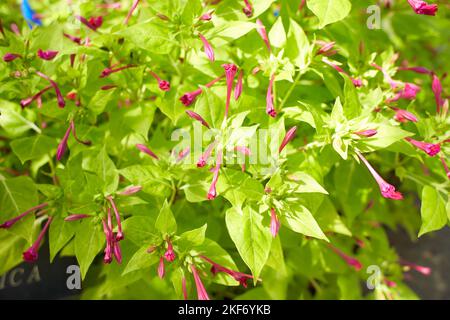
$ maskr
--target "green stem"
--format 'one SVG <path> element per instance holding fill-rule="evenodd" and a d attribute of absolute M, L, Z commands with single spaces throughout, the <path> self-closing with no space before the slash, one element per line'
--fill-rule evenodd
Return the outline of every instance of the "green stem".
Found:
<path fill-rule="evenodd" d="M 299 72 L 290 88 L 289 89 L 286 94 L 280 105 L 279 109 L 282 109 L 289 98 L 293 91 L 297 85 L 301 77 L 302 73 L 302 72 L 299 71 Z"/>

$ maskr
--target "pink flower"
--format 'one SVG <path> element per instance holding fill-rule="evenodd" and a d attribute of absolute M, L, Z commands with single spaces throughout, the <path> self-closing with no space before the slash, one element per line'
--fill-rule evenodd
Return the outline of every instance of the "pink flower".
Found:
<path fill-rule="evenodd" d="M 265 27 L 260 19 L 258 19 L 256 20 L 257 26 L 257 31 L 263 40 L 270 53 L 271 49 L 271 48 L 267 33 Z"/>
<path fill-rule="evenodd" d="M 384 80 L 389 83 L 392 89 L 394 89 L 401 85 L 403 84 L 399 81 L 396 81 L 392 79 L 390 75 L 388 74 L 386 70 L 385 70 L 380 66 L 374 63 L 372 63 L 371 66 L 382 72 L 384 77 Z"/>
<path fill-rule="evenodd" d="M 274 104 L 273 91 L 273 86 L 275 78 L 275 74 L 274 73 L 271 77 L 267 92 L 266 99 L 266 113 L 270 116 L 274 118 L 275 118 L 277 114 L 274 108 Z"/>
<path fill-rule="evenodd" d="M 397 101 L 401 99 L 412 100 L 414 100 L 421 89 L 420 87 L 414 84 L 410 83 L 405 83 L 403 88 L 392 98 L 386 100 L 386 103 L 389 103 Z"/>
<path fill-rule="evenodd" d="M 405 266 L 407 270 L 409 270 L 411 269 L 416 271 L 422 274 L 427 276 L 431 274 L 431 268 L 419 265 L 402 260 L 400 263 L 401 263 L 401 265 Z"/>
<path fill-rule="evenodd" d="M 229 269 L 223 266 L 216 263 L 207 257 L 202 255 L 199 257 L 206 261 L 212 265 L 211 272 L 214 275 L 221 272 L 228 274 L 241 284 L 243 287 L 247 288 L 247 282 L 249 279 L 253 279 L 253 276 Z"/>
<path fill-rule="evenodd" d="M 296 126 L 295 126 L 290 129 L 289 130 L 286 134 L 279 148 L 279 153 L 283 152 L 282 151 L 286 146 L 289 142 L 293 140 L 296 134 L 297 128 Z"/>
<path fill-rule="evenodd" d="M 184 277 L 182 277 L 182 288 L 183 296 L 184 300 L 188 300 L 187 288 L 186 283 L 186 278 Z"/>
<path fill-rule="evenodd" d="M 219 151 L 217 154 L 216 161 L 216 165 L 213 171 L 213 179 L 208 192 L 207 197 L 208 200 L 212 200 L 216 198 L 217 194 L 216 187 L 216 185 L 218 181 L 220 169 L 221 165 L 222 151 Z"/>
<path fill-rule="evenodd" d="M 227 85 L 227 92 L 226 105 L 225 118 L 229 117 L 228 116 L 229 107 L 231 98 L 231 93 L 233 89 L 233 85 L 235 76 L 237 71 L 237 69 L 236 65 L 232 64 L 223 64 L 222 66 L 225 70 L 226 81 Z"/>
<path fill-rule="evenodd" d="M 197 270 L 195 266 L 192 263 L 191 265 L 191 269 L 193 274 L 196 287 L 197 290 L 198 300 L 210 300 L 205 288 L 201 280 Z"/>
<path fill-rule="evenodd" d="M 122 255 L 119 240 L 117 239 L 117 235 L 114 236 L 113 247 L 113 253 L 116 260 L 118 264 L 121 264 L 122 262 Z"/>
<path fill-rule="evenodd" d="M 118 194 L 125 196 L 132 195 L 136 193 L 137 193 L 142 190 L 142 186 L 131 186 L 127 188 L 122 192 Z"/>
<path fill-rule="evenodd" d="M 53 86 L 49 85 L 32 97 L 21 100 L 21 102 L 20 103 L 22 108 L 24 108 L 30 105 L 32 102 L 37 100 L 40 99 L 43 94 L 52 88 L 52 87 Z"/>
<path fill-rule="evenodd" d="M 415 140 L 411 138 L 408 137 L 404 139 L 409 142 L 416 147 L 422 150 L 430 156 L 433 157 L 439 153 L 441 149 L 440 144 L 427 143 Z"/>
<path fill-rule="evenodd" d="M 137 7 L 140 1 L 141 0 L 134 0 L 134 1 L 131 8 L 130 9 L 128 13 L 124 22 L 125 25 L 127 25 L 133 13 Z"/>
<path fill-rule="evenodd" d="M 204 48 L 205 53 L 209 60 L 213 62 L 215 61 L 215 57 L 213 48 L 212 47 L 207 40 L 203 35 L 199 33 L 199 36 L 202 42 L 203 42 Z"/>
<path fill-rule="evenodd" d="M 416 14 L 420 14 L 427 15 L 435 16 L 438 9 L 438 8 L 437 4 L 428 4 L 427 2 L 419 0 L 408 0 L 408 2 Z"/>
<path fill-rule="evenodd" d="M 65 106 L 65 102 L 60 90 L 58 86 L 55 81 L 54 82 L 51 78 L 44 74 L 38 71 L 35 73 L 40 77 L 48 81 L 54 89 L 57 97 L 58 105 L 60 108 L 64 108 Z"/>
<path fill-rule="evenodd" d="M 330 66 L 340 73 L 341 73 L 347 76 L 352 82 L 355 87 L 361 87 L 363 84 L 361 79 L 358 79 L 354 78 L 351 76 L 340 67 L 324 58 L 323 57 L 322 61 Z"/>
<path fill-rule="evenodd" d="M 318 40 L 315 42 L 320 45 L 320 47 L 316 54 L 317 55 L 323 55 L 330 56 L 336 53 L 338 52 L 336 50 L 332 50 L 335 45 L 335 41 L 329 42 Z"/>
<path fill-rule="evenodd" d="M 166 252 L 164 254 L 164 258 L 169 262 L 173 262 L 175 260 L 176 256 L 174 251 L 173 248 L 172 242 L 169 240 L 167 241 L 168 245 Z"/>
<path fill-rule="evenodd" d="M 436 103 L 437 109 L 437 113 L 440 113 L 440 111 L 444 104 L 444 100 L 442 98 L 442 86 L 439 77 L 438 77 L 433 73 L 432 79 L 433 77 L 432 84 L 432 90 L 435 96 Z"/>
<path fill-rule="evenodd" d="M 82 219 L 89 218 L 93 217 L 93 215 L 83 214 L 73 214 L 68 216 L 63 220 L 66 221 L 77 221 Z"/>
<path fill-rule="evenodd" d="M 206 21 L 210 21 L 212 19 L 212 15 L 214 12 L 215 11 L 211 11 L 206 13 L 205 13 L 201 16 L 200 16 L 199 20 Z"/>
<path fill-rule="evenodd" d="M 271 218 L 270 229 L 271 233 L 274 238 L 276 237 L 279 231 L 280 225 L 280 221 L 278 217 L 274 208 L 272 208 L 270 209 L 271 213 Z"/>
<path fill-rule="evenodd" d="M 201 168 L 205 166 L 212 153 L 212 152 L 216 145 L 216 143 L 214 142 L 210 144 L 200 158 L 197 163 L 197 167 Z"/>
<path fill-rule="evenodd" d="M 117 88 L 119 86 L 115 85 L 104 85 L 106 86 L 102 86 L 101 89 L 101 90 L 105 91 Z"/>
<path fill-rule="evenodd" d="M 249 18 L 253 16 L 253 8 L 249 0 L 244 0 L 244 3 L 245 5 L 243 9 L 244 14 Z"/>
<path fill-rule="evenodd" d="M 150 74 L 158 81 L 159 88 L 163 91 L 169 91 L 170 89 L 170 83 L 168 81 L 162 80 L 161 79 L 157 74 L 150 70 Z"/>
<path fill-rule="evenodd" d="M 365 130 L 356 132 L 353 133 L 356 134 L 360 136 L 367 137 L 371 137 L 377 134 L 377 130 L 373 129 L 369 129 Z"/>
<path fill-rule="evenodd" d="M 200 115 L 195 112 L 190 110 L 186 110 L 187 115 L 193 119 L 199 121 L 201 124 L 209 129 L 210 127 L 209 125 L 204 118 L 200 116 Z"/>
<path fill-rule="evenodd" d="M 160 261 L 159 262 L 157 271 L 158 273 L 159 278 L 163 279 L 165 275 L 165 271 L 164 258 L 162 257 L 160 257 Z"/>
<path fill-rule="evenodd" d="M 65 133 L 62 140 L 61 141 L 58 146 L 56 155 L 56 159 L 59 161 L 61 160 L 67 148 L 67 143 L 70 136 L 70 134 L 72 130 L 72 124 L 70 124 Z"/>
<path fill-rule="evenodd" d="M 348 265 L 352 267 L 357 271 L 358 271 L 362 269 L 362 265 L 359 260 L 356 259 L 349 256 L 339 249 L 335 247 L 330 244 L 327 244 L 330 249 L 331 249 L 343 259 Z"/>
<path fill-rule="evenodd" d="M 40 233 L 37 239 L 28 250 L 23 253 L 23 260 L 31 263 L 37 261 L 38 257 L 38 252 L 40 244 L 42 241 L 53 219 L 52 217 L 49 217 L 44 227 Z"/>
<path fill-rule="evenodd" d="M 142 144 L 136 144 L 136 147 L 142 152 L 147 154 L 157 160 L 159 160 L 158 156 L 146 146 Z"/>
<path fill-rule="evenodd" d="M 202 89 L 198 89 L 192 92 L 186 93 L 180 98 L 180 100 L 186 107 L 191 105 L 194 102 L 198 95 L 199 95 L 202 93 Z M 209 88 L 211 87 L 216 83 L 221 80 L 224 76 L 223 75 L 217 78 L 205 85 L 205 86 Z"/>
<path fill-rule="evenodd" d="M 405 110 L 396 108 L 392 108 L 396 113 L 394 117 L 395 120 L 399 122 L 404 123 L 408 121 L 415 122 L 419 121 L 418 120 L 415 115 Z"/>
<path fill-rule="evenodd" d="M 116 73 L 126 69 L 137 67 L 134 65 L 125 65 L 127 66 L 123 66 L 115 69 L 111 68 L 113 67 L 109 68 L 105 68 L 102 72 L 100 76 L 100 78 L 105 78 L 114 73 Z"/>
<path fill-rule="evenodd" d="M 29 214 L 33 212 L 41 209 L 46 207 L 48 204 L 49 203 L 44 203 L 39 205 L 38 205 L 31 208 L 27 210 L 18 216 L 5 222 L 1 224 L 0 225 L 0 229 L 8 229 L 10 228 L 16 223 L 25 217 Z"/>
<path fill-rule="evenodd" d="M 122 229 L 120 214 L 119 212 L 112 196 L 108 196 L 107 199 L 110 203 L 114 211 L 116 220 L 118 227 L 118 231 L 117 235 L 115 239 L 118 241 L 120 241 L 124 239 L 124 235 Z"/>
<path fill-rule="evenodd" d="M 6 62 L 11 62 L 17 59 L 17 58 L 21 58 L 23 57 L 19 54 L 10 53 L 6 53 L 3 57 L 3 60 Z"/>
<path fill-rule="evenodd" d="M 77 19 L 90 29 L 94 31 L 95 31 L 99 28 L 100 28 L 103 23 L 103 17 L 101 16 L 95 17 L 91 17 L 89 20 L 84 17 L 80 16 L 76 16 L 76 20 Z"/>
<path fill-rule="evenodd" d="M 242 93 L 243 83 L 243 70 L 241 69 L 239 73 L 237 83 L 235 88 L 234 95 L 236 101 L 238 100 Z"/>
<path fill-rule="evenodd" d="M 396 191 L 395 187 L 386 182 L 375 170 L 360 152 L 356 151 L 356 153 L 366 166 L 378 184 L 383 197 L 396 200 L 400 200 L 403 199 L 403 195 L 399 192 Z"/>
<path fill-rule="evenodd" d="M 179 162 L 181 161 L 189 155 L 190 151 L 190 147 L 186 147 L 186 148 L 180 151 L 179 151 L 176 161 Z"/>
<path fill-rule="evenodd" d="M 442 163 L 444 167 L 445 173 L 446 171 L 446 175 L 450 180 L 450 170 L 448 166 L 445 161 L 444 157 L 442 157 L 440 158 Z"/>

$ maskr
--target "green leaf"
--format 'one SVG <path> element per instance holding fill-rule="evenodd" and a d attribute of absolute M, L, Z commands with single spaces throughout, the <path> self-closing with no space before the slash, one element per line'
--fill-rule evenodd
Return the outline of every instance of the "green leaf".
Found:
<path fill-rule="evenodd" d="M 28 243 L 23 237 L 17 236 L 13 234 L 7 233 L 0 233 L 0 243 L 2 244 L 0 247 L 0 277 L 17 265 L 24 261 L 22 259 L 22 253 L 28 248 Z"/>
<path fill-rule="evenodd" d="M 105 236 L 100 228 L 100 224 L 93 219 L 83 219 L 79 225 L 76 232 L 75 241 L 75 255 L 78 261 L 83 279 L 84 279 L 86 275 L 89 268 L 97 254 L 101 251 L 105 244 Z"/>
<path fill-rule="evenodd" d="M 298 233 L 324 240 L 329 241 L 321 229 L 319 225 L 312 214 L 307 208 L 302 205 L 295 203 L 291 203 L 283 202 L 281 217 L 282 225 L 283 225 Z"/>
<path fill-rule="evenodd" d="M 53 261 L 55 257 L 62 248 L 71 240 L 74 235 L 76 230 L 79 223 L 75 222 L 65 222 L 63 217 L 60 213 L 54 217 L 49 229 L 49 241 L 50 257 L 50 261 Z"/>
<path fill-rule="evenodd" d="M 187 231 L 182 234 L 177 242 L 180 248 L 180 250 L 184 251 L 189 249 L 195 246 L 199 246 L 200 245 L 204 242 L 205 238 L 205 233 L 207 228 L 207 224 L 206 224 L 201 227 L 193 230 Z"/>
<path fill-rule="evenodd" d="M 163 236 L 165 235 L 169 235 L 175 233 L 177 229 L 177 224 L 167 200 L 166 200 L 163 205 L 155 223 L 155 228 L 159 231 L 160 231 Z"/>
<path fill-rule="evenodd" d="M 85 157 L 83 159 L 83 169 L 93 172 L 97 175 L 100 180 L 99 183 L 101 184 L 103 192 L 107 195 L 114 193 L 117 189 L 119 181 L 119 176 L 114 163 L 109 157 L 106 151 L 105 147 L 100 150 L 92 150 L 84 152 Z"/>
<path fill-rule="evenodd" d="M 346 0 L 308 0 L 307 3 L 308 8 L 319 18 L 319 28 L 322 28 L 329 24 L 334 23 L 343 19 L 349 14 L 351 9 L 351 5 L 350 1 Z"/>
<path fill-rule="evenodd" d="M 311 48 L 307 37 L 305 33 L 301 27 L 292 19 L 290 19 L 290 26 L 287 37 L 287 43 L 285 47 L 285 56 L 289 58 L 294 64 L 302 70 L 306 69 L 310 62 Z"/>
<path fill-rule="evenodd" d="M 34 182 L 30 177 L 24 176 L 6 179 L 0 174 L 0 222 L 2 223 L 19 215 L 25 211 L 37 205 L 38 203 L 38 194 Z M 8 231 L 22 237 L 30 243 L 32 242 L 32 230 L 35 219 L 34 213 L 31 213 L 19 221 L 11 228 Z"/>
<path fill-rule="evenodd" d="M 262 216 L 250 207 L 248 206 L 241 211 L 231 208 L 226 212 L 226 225 L 231 238 L 235 244 L 238 251 L 243 260 L 251 270 L 254 277 L 255 284 L 268 258 L 271 247 L 272 237 L 268 228 L 263 226 L 262 221 Z"/>
<path fill-rule="evenodd" d="M 298 171 L 293 173 L 288 174 L 288 178 L 291 182 L 294 187 L 293 192 L 300 193 L 318 193 L 329 194 L 312 176 L 304 172 Z"/>
<path fill-rule="evenodd" d="M 146 216 L 133 216 L 126 219 L 123 223 L 123 231 L 127 236 L 127 240 L 129 240 L 139 247 L 145 244 L 151 243 L 152 239 L 156 238 L 155 230 L 154 226 L 155 220 L 150 217 Z"/>
<path fill-rule="evenodd" d="M 271 46 L 278 48 L 282 48 L 285 45 L 286 41 L 286 34 L 281 17 L 279 17 L 273 25 L 268 35 Z"/>
<path fill-rule="evenodd" d="M 422 201 L 421 210 L 422 224 L 419 233 L 419 237 L 426 233 L 433 231 L 438 230 L 444 227 L 447 223 L 447 215 L 445 202 L 441 196 L 435 188 L 429 186 L 425 186 L 422 191 Z"/>
<path fill-rule="evenodd" d="M 345 77 L 344 92 L 344 113 L 347 119 L 352 119 L 360 115 L 362 107 L 359 99 L 357 91 L 351 80 L 347 77 Z"/>
<path fill-rule="evenodd" d="M 56 149 L 57 143 L 56 139 L 51 138 L 44 135 L 36 135 L 34 136 L 25 138 L 17 139 L 11 142 L 11 147 L 13 151 L 18 157 L 22 163 L 22 164 L 29 160 L 37 159 L 43 156 L 52 154 L 55 149 Z"/>
<path fill-rule="evenodd" d="M 147 252 L 149 245 L 144 245 L 146 246 L 141 247 L 131 258 L 122 274 L 123 275 L 124 275 L 133 271 L 139 270 L 147 268 L 151 266 L 159 261 L 159 257 L 155 254 L 151 254 Z"/>

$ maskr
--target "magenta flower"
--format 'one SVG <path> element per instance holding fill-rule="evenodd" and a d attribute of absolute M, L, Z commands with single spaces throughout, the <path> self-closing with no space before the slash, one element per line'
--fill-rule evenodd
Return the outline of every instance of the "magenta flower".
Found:
<path fill-rule="evenodd" d="M 82 43 L 82 39 L 78 37 L 77 37 L 64 33 L 63 35 L 70 40 L 75 43 L 79 45 L 83 44 Z"/>
<path fill-rule="evenodd" d="M 383 73 L 384 79 L 385 81 L 389 83 L 392 89 L 396 89 L 398 87 L 402 85 L 402 82 L 393 80 L 386 70 L 385 70 L 380 66 L 374 63 L 373 63 L 370 65 Z"/>
<path fill-rule="evenodd" d="M 43 94 L 52 88 L 51 84 L 33 96 L 32 97 L 21 100 L 21 102 L 20 103 L 22 108 L 24 108 L 30 105 L 32 102 L 37 100 L 40 99 Z"/>
<path fill-rule="evenodd" d="M 216 263 L 207 257 L 202 255 L 199 257 L 201 258 L 212 265 L 211 272 L 214 275 L 221 272 L 228 274 L 241 284 L 244 288 L 247 288 L 247 282 L 249 279 L 253 279 L 253 276 L 229 269 L 223 266 Z"/>
<path fill-rule="evenodd" d="M 124 70 L 127 69 L 137 67 L 134 65 L 125 65 L 127 66 L 123 66 L 115 69 L 111 68 L 113 67 L 109 68 L 105 68 L 102 72 L 100 76 L 100 78 L 105 78 L 111 75 L 111 74 L 119 72 Z"/>
<path fill-rule="evenodd" d="M 222 151 L 219 151 L 217 154 L 216 161 L 216 165 L 214 169 L 213 170 L 213 179 L 208 192 L 207 197 L 208 200 L 212 200 L 216 198 L 217 194 L 216 187 L 216 185 L 218 181 L 221 164 L 222 156 Z"/>
<path fill-rule="evenodd" d="M 101 89 L 101 90 L 105 91 L 117 88 L 119 86 L 115 85 L 104 85 L 106 86 L 102 86 Z"/>
<path fill-rule="evenodd" d="M 201 280 L 197 270 L 195 266 L 192 263 L 191 265 L 191 269 L 193 274 L 196 287 L 197 290 L 198 300 L 210 300 L 205 288 Z"/>
<path fill-rule="evenodd" d="M 197 163 L 197 167 L 201 168 L 205 166 L 211 155 L 214 148 L 215 148 L 216 144 L 215 142 L 214 142 L 210 144 L 200 158 Z"/>
<path fill-rule="evenodd" d="M 408 137 L 404 139 L 409 142 L 416 147 L 422 150 L 430 156 L 433 157 L 439 153 L 441 149 L 441 148 L 440 144 L 427 143 L 415 140 L 411 138 Z"/>
<path fill-rule="evenodd" d="M 399 192 L 396 191 L 395 187 L 386 182 L 375 170 L 360 152 L 356 151 L 356 153 L 366 166 L 378 184 L 383 197 L 396 200 L 401 200 L 403 199 L 403 195 Z"/>
<path fill-rule="evenodd" d="M 120 246 L 119 241 L 121 241 L 117 239 L 117 235 L 114 236 L 113 247 L 113 253 L 116 260 L 118 264 L 121 264 L 122 262 L 122 255 Z"/>
<path fill-rule="evenodd" d="M 170 89 L 170 83 L 168 81 L 162 80 L 161 79 L 157 74 L 150 70 L 150 74 L 157 80 L 159 87 L 162 91 L 169 91 Z"/>
<path fill-rule="evenodd" d="M 152 151 L 146 146 L 142 144 L 136 144 L 136 147 L 142 152 L 147 154 L 157 160 L 159 160 L 159 157 Z"/>
<path fill-rule="evenodd" d="M 438 11 L 438 7 L 437 4 L 428 4 L 427 2 L 419 0 L 408 0 L 408 2 L 416 14 L 420 14 L 427 15 L 435 16 L 437 11 Z"/>
<path fill-rule="evenodd" d="M 30 263 L 37 261 L 38 257 L 38 251 L 41 243 L 53 219 L 53 217 L 49 217 L 44 227 L 40 233 L 37 239 L 28 250 L 23 253 L 23 260 Z"/>
<path fill-rule="evenodd" d="M 46 207 L 49 204 L 47 203 L 42 203 L 42 204 L 35 206 L 29 209 L 22 213 L 18 216 L 5 222 L 2 224 L 0 224 L 0 229 L 8 229 L 10 228 L 16 223 L 25 217 L 29 214 L 33 212 L 41 209 Z"/>
<path fill-rule="evenodd" d="M 209 129 L 210 127 L 209 125 L 204 118 L 200 116 L 200 115 L 195 112 L 190 110 L 186 110 L 187 115 L 193 119 L 199 121 L 201 124 Z"/>
<path fill-rule="evenodd" d="M 16 25 L 18 24 L 12 23 L 10 26 L 12 32 L 18 36 L 19 36 L 20 38 L 21 34 L 19 27 Z"/>
<path fill-rule="evenodd" d="M 271 218 L 270 229 L 271 233 L 274 238 L 277 236 L 281 224 L 276 212 L 274 208 L 271 208 L 270 210 L 271 214 Z"/>
<path fill-rule="evenodd" d="M 67 129 L 63 137 L 63 138 L 59 144 L 57 149 L 56 158 L 59 162 L 61 160 L 67 148 L 67 143 L 70 136 L 70 134 L 72 130 L 72 122 Z"/>
<path fill-rule="evenodd" d="M 85 214 L 73 214 L 68 216 L 63 220 L 66 221 L 77 221 L 82 219 L 89 218 L 93 217 L 93 215 Z"/>
<path fill-rule="evenodd" d="M 283 152 L 282 151 L 286 146 L 289 142 L 293 140 L 296 134 L 297 128 L 296 126 L 295 126 L 290 129 L 289 129 L 284 138 L 279 148 L 279 153 Z"/>
<path fill-rule="evenodd" d="M 3 57 L 3 60 L 6 62 L 11 62 L 17 59 L 17 58 L 21 58 L 23 57 L 19 54 L 10 53 L 6 53 Z"/>
<path fill-rule="evenodd" d="M 235 88 L 234 95 L 236 101 L 238 100 L 242 93 L 243 85 L 243 70 L 241 69 L 239 73 L 237 83 Z"/>
<path fill-rule="evenodd" d="M 275 75 L 274 73 L 271 77 L 267 92 L 266 99 L 266 113 L 270 116 L 274 118 L 275 118 L 277 114 L 274 108 L 273 88 L 273 86 L 275 79 Z"/>
<path fill-rule="evenodd" d="M 428 69 L 423 67 L 418 66 L 420 67 L 399 67 L 398 70 L 412 71 L 421 74 L 427 74 L 431 75 L 432 73 L 433 72 Z"/>
<path fill-rule="evenodd" d="M 253 16 L 253 9 L 252 5 L 249 0 L 244 0 L 244 5 L 245 5 L 243 9 L 244 14 L 249 18 Z"/>
<path fill-rule="evenodd" d="M 257 26 L 257 31 L 263 40 L 270 53 L 271 49 L 271 48 L 269 40 L 266 29 L 261 20 L 259 19 L 256 20 Z"/>
<path fill-rule="evenodd" d="M 77 19 L 90 29 L 94 31 L 95 31 L 99 28 L 100 28 L 103 23 L 103 17 L 101 16 L 95 17 L 91 17 L 89 20 L 84 17 L 80 16 L 76 16 L 76 20 Z"/>
<path fill-rule="evenodd" d="M 396 113 L 394 117 L 395 120 L 399 122 L 404 123 L 408 121 L 415 122 L 419 121 L 418 120 L 417 117 L 413 114 L 405 110 L 397 108 L 392 108 Z"/>
<path fill-rule="evenodd" d="M 356 132 L 354 132 L 354 134 L 364 137 L 371 137 L 377 134 L 377 130 L 373 129 L 369 129 L 365 130 Z"/>
<path fill-rule="evenodd" d="M 386 100 L 386 103 L 394 102 L 400 100 L 398 99 L 414 100 L 421 89 L 420 87 L 414 84 L 410 83 L 405 83 L 403 89 L 398 92 L 394 97 Z"/>
<path fill-rule="evenodd" d="M 142 186 L 131 186 L 127 188 L 122 192 L 118 194 L 126 196 L 132 195 L 141 191 L 142 190 Z"/>
<path fill-rule="evenodd" d="M 116 238 L 115 236 L 115 240 L 120 241 L 124 239 L 124 235 L 122 229 L 120 214 L 119 212 L 112 196 L 108 196 L 107 198 L 111 205 L 114 211 L 117 224 L 118 228 L 118 232 Z"/>
<path fill-rule="evenodd" d="M 443 165 L 444 169 L 446 173 L 446 175 L 450 180 L 450 170 L 446 162 L 445 161 L 444 157 L 441 157 L 440 159 Z"/>
<path fill-rule="evenodd" d="M 177 162 L 180 162 L 189 155 L 190 151 L 190 147 L 186 147 L 186 148 L 180 151 L 179 151 L 178 155 L 176 159 Z"/>
<path fill-rule="evenodd" d="M 163 279 L 165 275 L 165 271 L 164 258 L 162 257 L 160 257 L 160 261 L 159 262 L 157 271 L 158 273 L 159 278 Z"/>
<path fill-rule="evenodd" d="M 64 108 L 65 106 L 65 102 L 60 90 L 58 86 L 55 81 L 54 82 L 51 78 L 44 74 L 38 71 L 35 73 L 40 77 L 46 80 L 51 84 L 55 91 L 57 97 L 58 105 L 60 108 Z"/>
<path fill-rule="evenodd" d="M 172 242 L 169 240 L 167 240 L 168 246 L 166 252 L 164 254 L 164 258 L 169 262 L 173 262 L 175 260 L 176 256 L 174 251 L 173 248 Z"/>
<path fill-rule="evenodd" d="M 435 96 L 436 103 L 437 109 L 437 113 L 440 113 L 440 111 L 444 104 L 444 100 L 442 98 L 442 86 L 439 77 L 438 77 L 433 73 L 432 79 L 433 77 L 432 84 L 432 90 Z"/>
<path fill-rule="evenodd" d="M 198 88 L 200 89 L 195 90 L 195 91 L 184 94 L 180 99 L 180 100 L 186 107 L 189 106 L 196 100 L 197 96 L 201 94 L 202 93 L 202 89 Z M 208 88 L 212 87 L 214 84 L 221 80 L 224 76 L 223 75 L 217 78 L 205 85 Z"/>
<path fill-rule="evenodd" d="M 362 269 L 362 265 L 359 260 L 356 259 L 349 256 L 339 249 L 330 244 L 327 244 L 330 249 L 331 249 L 343 259 L 348 265 L 352 267 L 357 271 L 361 270 Z"/>
<path fill-rule="evenodd" d="M 199 32 L 199 36 L 202 42 L 203 42 L 204 48 L 205 53 L 209 60 L 213 62 L 215 61 L 215 57 L 213 48 L 212 47 L 205 37 L 201 34 Z"/>
<path fill-rule="evenodd" d="M 244 155 L 245 156 L 249 156 L 251 155 L 251 151 L 248 147 L 242 146 L 237 146 L 236 145 L 235 150 L 238 152 Z"/>
<path fill-rule="evenodd" d="M 347 76 L 352 82 L 355 87 L 361 87 L 363 84 L 361 79 L 358 79 L 354 78 L 351 76 L 340 67 L 324 58 L 323 57 L 322 61 L 330 66 L 340 73 L 341 73 Z"/>
<path fill-rule="evenodd" d="M 222 66 L 225 70 L 226 81 L 227 85 L 227 94 L 226 103 L 225 118 L 229 117 L 228 116 L 229 107 L 231 98 L 231 92 L 232 94 L 234 80 L 237 70 L 237 69 L 236 65 L 232 64 L 223 64 Z"/>
<path fill-rule="evenodd" d="M 131 8 L 130 9 L 128 13 L 124 22 L 125 25 L 127 25 L 133 13 L 137 7 L 140 1 L 141 0 L 134 0 L 134 1 Z"/>
<path fill-rule="evenodd" d="M 106 241 L 106 246 L 104 252 L 104 256 L 103 260 L 104 264 L 109 264 L 112 262 L 113 258 L 113 247 L 112 249 L 113 243 L 114 238 L 113 240 L 112 224 L 110 208 L 108 208 L 108 222 L 105 221 L 105 219 L 102 219 L 103 230 L 105 235 Z"/>
<path fill-rule="evenodd" d="M 39 49 L 37 54 L 39 58 L 49 61 L 54 59 L 58 53 L 58 51 L 54 51 L 48 50 L 49 51 L 44 51 L 40 49 Z"/>

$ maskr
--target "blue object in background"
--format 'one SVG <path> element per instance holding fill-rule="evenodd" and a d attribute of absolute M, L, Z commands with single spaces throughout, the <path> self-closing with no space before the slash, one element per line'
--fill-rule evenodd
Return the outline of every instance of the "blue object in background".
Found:
<path fill-rule="evenodd" d="M 34 10 L 33 10 L 28 2 L 28 0 L 23 0 L 21 6 L 21 8 L 22 14 L 26 21 L 29 27 L 32 28 L 34 23 L 35 24 L 39 26 L 43 25 L 40 19 L 35 17 L 36 14 Z"/>

